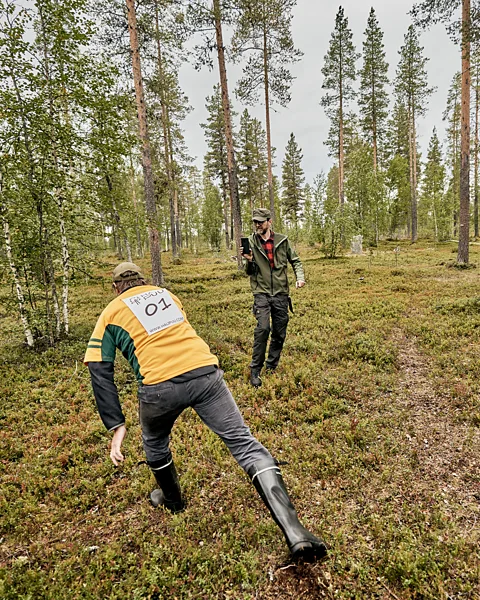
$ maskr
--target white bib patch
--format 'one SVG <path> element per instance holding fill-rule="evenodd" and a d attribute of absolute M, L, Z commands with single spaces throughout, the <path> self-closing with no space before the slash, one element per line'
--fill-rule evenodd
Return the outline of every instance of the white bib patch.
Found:
<path fill-rule="evenodd" d="M 146 331 L 148 335 L 151 335 L 172 326 L 185 320 L 184 315 L 173 300 L 169 292 L 165 289 L 158 289 L 142 293 L 122 300 L 140 322 Z"/>

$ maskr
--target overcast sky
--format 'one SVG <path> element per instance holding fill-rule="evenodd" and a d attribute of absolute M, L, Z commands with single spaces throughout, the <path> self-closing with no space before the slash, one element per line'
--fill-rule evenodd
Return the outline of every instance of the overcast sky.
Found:
<path fill-rule="evenodd" d="M 293 19 L 293 33 L 295 45 L 305 53 L 302 60 L 291 68 L 295 79 L 292 88 L 292 101 L 287 108 L 275 107 L 276 111 L 272 113 L 272 144 L 277 148 L 276 173 L 280 175 L 285 146 L 292 131 L 304 154 L 303 164 L 307 182 L 311 183 L 316 174 L 323 170 L 327 171 L 333 163 L 324 144 L 328 133 L 329 121 L 319 103 L 322 93 L 323 76 L 321 72 L 324 57 L 327 52 L 339 4 L 330 0 L 298 0 Z M 421 148 L 425 151 L 434 125 L 443 140 L 445 127 L 442 118 L 449 86 L 455 73 L 460 67 L 460 52 L 447 35 L 443 25 L 437 25 L 420 35 L 425 56 L 430 59 L 427 65 L 429 84 L 437 88 L 430 100 L 427 115 L 419 121 L 418 134 Z M 212 86 L 219 81 L 217 63 L 212 73 L 205 68 L 198 73 L 189 65 L 183 66 L 180 72 L 180 83 L 195 110 L 189 115 L 184 123 L 186 143 L 198 166 L 202 168 L 206 147 L 200 123 L 206 120 L 205 98 L 212 93 Z M 408 12 L 414 3 L 410 0 L 377 0 L 374 6 L 380 26 L 384 32 L 384 42 L 391 80 L 394 76 L 398 61 L 398 53 L 411 20 Z M 346 0 L 342 4 L 352 30 L 357 51 L 362 52 L 363 36 L 372 4 L 371 0 Z M 227 69 L 230 96 L 236 110 L 239 114 L 244 108 L 236 99 L 233 93 L 241 68 L 229 63 Z M 259 106 L 248 110 L 264 123 L 264 106 Z M 357 67 L 361 66 L 362 61 L 358 60 Z"/>

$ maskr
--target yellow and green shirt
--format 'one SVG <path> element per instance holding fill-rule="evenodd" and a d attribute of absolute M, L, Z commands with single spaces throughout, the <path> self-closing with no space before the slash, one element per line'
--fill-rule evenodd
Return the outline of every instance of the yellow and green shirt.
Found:
<path fill-rule="evenodd" d="M 100 316 L 88 344 L 84 360 L 85 364 L 93 362 L 114 362 L 117 347 L 132 367 L 139 382 L 146 385 L 159 383 L 200 367 L 218 365 L 218 360 L 210 351 L 209 347 L 197 334 L 188 321 L 180 300 L 164 288 L 147 285 L 128 289 L 112 301 L 104 310 Z"/>

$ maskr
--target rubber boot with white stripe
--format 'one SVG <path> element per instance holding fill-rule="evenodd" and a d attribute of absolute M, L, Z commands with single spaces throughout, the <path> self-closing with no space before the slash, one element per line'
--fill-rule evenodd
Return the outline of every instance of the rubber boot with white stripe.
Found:
<path fill-rule="evenodd" d="M 162 505 L 173 513 L 181 512 L 186 508 L 183 500 L 176 470 L 173 459 L 169 458 L 168 462 L 162 461 L 157 461 L 148 463 L 160 489 L 153 490 L 150 495 L 150 502 L 155 507 Z"/>
<path fill-rule="evenodd" d="M 282 531 L 285 537 L 292 556 L 296 560 L 311 562 L 324 557 L 327 553 L 327 547 L 323 541 L 311 533 L 300 523 L 295 509 L 289 497 L 278 465 L 270 460 L 266 459 L 257 462 L 247 470 L 251 480 L 275 521 Z"/>

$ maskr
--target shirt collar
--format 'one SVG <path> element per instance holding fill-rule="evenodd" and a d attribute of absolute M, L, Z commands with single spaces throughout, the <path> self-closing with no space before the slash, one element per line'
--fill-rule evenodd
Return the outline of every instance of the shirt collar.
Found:
<path fill-rule="evenodd" d="M 260 239 L 261 243 L 265 244 L 271 240 L 273 241 L 274 239 L 274 234 L 273 230 L 270 230 L 270 237 L 268 240 L 264 240 L 260 234 L 257 234 L 259 239 Z"/>

